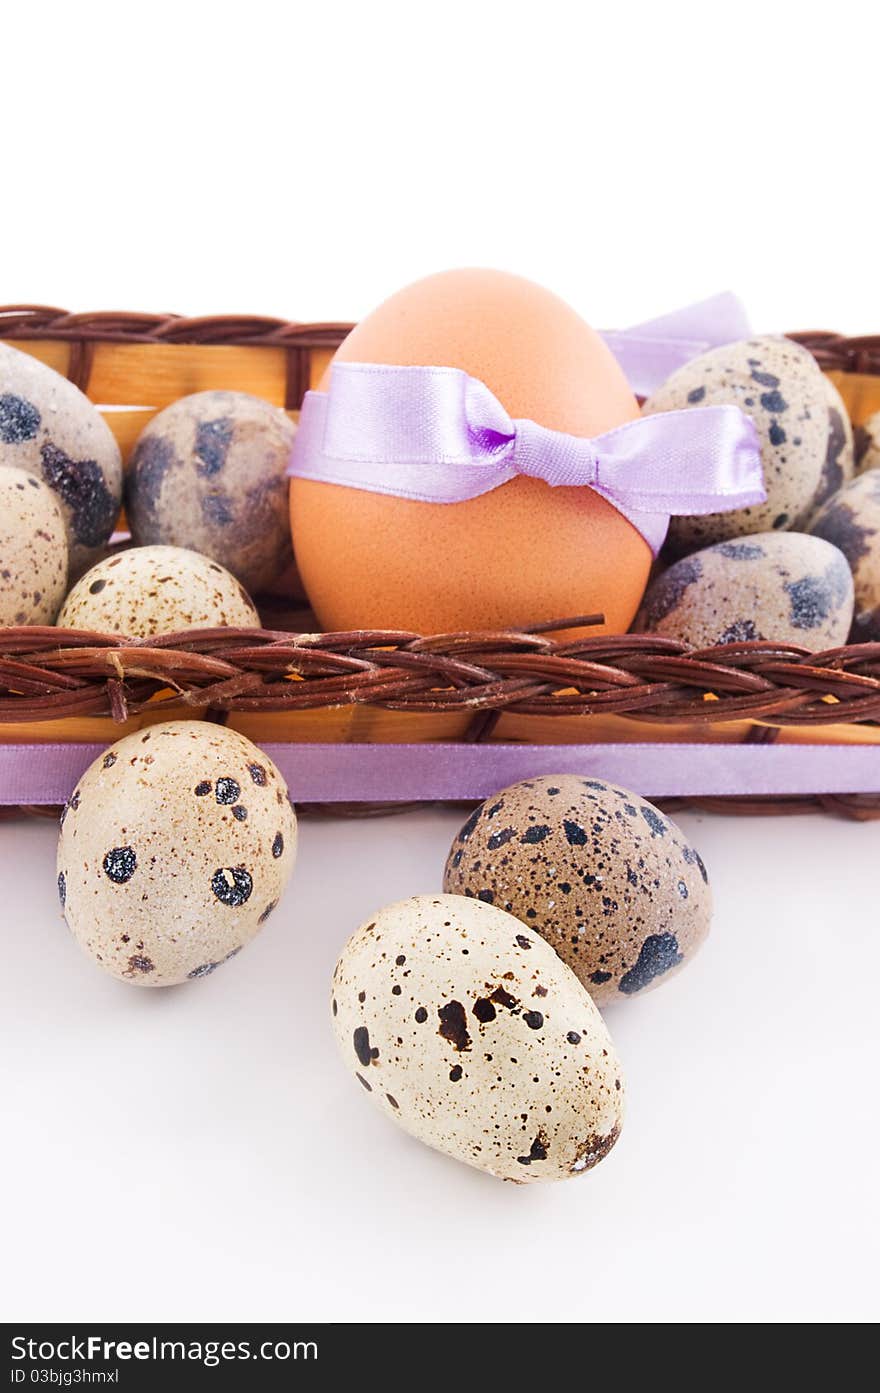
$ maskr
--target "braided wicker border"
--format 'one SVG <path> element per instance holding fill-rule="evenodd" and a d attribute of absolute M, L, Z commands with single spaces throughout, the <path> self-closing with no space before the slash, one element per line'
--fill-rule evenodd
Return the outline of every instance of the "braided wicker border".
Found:
<path fill-rule="evenodd" d="M 468 739 L 486 739 L 503 710 L 524 715 L 624 715 L 644 723 L 689 722 L 704 725 L 733 720 L 768 721 L 773 727 L 880 721 L 880 643 L 852 645 L 817 654 L 795 647 L 756 641 L 696 651 L 657 635 L 595 636 L 557 642 L 546 631 L 597 622 L 581 616 L 514 631 L 421 636 L 392 630 L 327 634 L 235 629 L 202 630 L 145 640 L 39 627 L 0 629 L 0 722 L 25 722 L 87 716 L 109 716 L 118 722 L 164 700 L 184 703 L 221 719 L 226 711 L 290 712 L 364 705 L 402 711 L 470 714 Z M 287 354 L 287 406 L 298 407 L 308 384 L 312 348 L 336 348 L 352 326 L 332 323 L 299 324 L 268 317 L 236 315 L 198 317 L 111 312 L 72 314 L 50 306 L 0 306 L 0 339 L 60 339 L 72 345 L 68 376 L 86 391 L 95 343 L 187 343 L 283 348 Z M 880 335 L 849 338 L 819 330 L 790 335 L 812 351 L 823 368 L 880 375 Z M 821 808 L 857 818 L 880 816 L 879 796 L 691 800 L 704 808 L 749 812 L 803 812 Z M 756 727 L 749 739 L 774 740 L 772 728 Z"/>
<path fill-rule="evenodd" d="M 705 725 L 734 720 L 768 721 L 777 726 L 873 722 L 880 719 L 880 643 L 851 645 L 816 654 L 795 646 L 753 641 L 697 650 L 656 634 L 585 635 L 564 641 L 549 636 L 548 629 L 589 627 L 597 617 L 576 617 L 517 631 L 475 632 L 430 636 L 387 630 L 324 634 L 226 628 L 204 629 L 140 640 L 51 627 L 0 628 L 0 723 L 104 715 L 120 722 L 154 704 L 159 693 L 197 709 L 218 712 L 293 712 L 363 705 L 408 712 L 463 713 L 482 718 L 503 712 L 540 716 L 623 715 L 645 722 L 683 721 Z"/>
<path fill-rule="evenodd" d="M 880 375 L 880 335 L 846 336 L 827 331 L 813 330 L 790 333 L 789 337 L 809 349 L 823 369 L 870 375 Z"/>

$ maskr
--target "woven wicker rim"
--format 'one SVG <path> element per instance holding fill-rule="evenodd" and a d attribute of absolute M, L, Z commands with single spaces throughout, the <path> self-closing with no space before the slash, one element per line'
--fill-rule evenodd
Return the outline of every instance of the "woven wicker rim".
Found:
<path fill-rule="evenodd" d="M 570 716 L 612 714 L 649 722 L 684 721 L 705 725 L 734 720 L 770 721 L 774 725 L 824 725 L 880 719 L 880 643 L 851 645 L 816 654 L 795 646 L 752 641 L 693 651 L 675 640 L 652 634 L 591 635 L 588 630 L 596 616 L 565 619 L 519 631 L 472 632 L 431 636 L 381 630 L 320 634 L 216 627 L 140 640 L 83 631 L 38 626 L 0 629 L 0 721 L 26 721 L 107 715 L 120 722 L 163 699 L 220 712 L 291 712 L 364 705 L 409 712 Z M 585 627 L 584 637 L 556 640 L 547 629 Z"/>
<path fill-rule="evenodd" d="M 232 314 L 194 317 L 126 311 L 94 311 L 75 314 L 57 307 L 29 304 L 0 305 L 0 339 L 56 339 L 72 342 L 149 342 L 296 347 L 308 350 L 314 347 L 337 347 L 353 326 L 349 323 L 333 322 L 304 323 L 267 316 Z M 880 373 L 880 335 L 846 336 L 824 330 L 804 330 L 791 333 L 787 336 L 809 348 L 824 369 L 873 374 Z"/>
<path fill-rule="evenodd" d="M 268 316 L 232 314 L 194 317 L 124 311 L 93 311 L 74 314 L 57 307 L 28 304 L 0 305 L 0 338 L 12 340 L 50 339 L 69 343 L 71 351 L 66 375 L 85 392 L 91 375 L 94 346 L 99 343 L 150 343 L 265 347 L 285 350 L 287 357 L 287 386 L 285 404 L 291 410 L 299 408 L 309 384 L 312 349 L 336 349 L 353 327 L 350 323 L 328 322 L 301 323 Z M 811 351 L 823 369 L 855 373 L 880 374 L 880 335 L 848 337 L 824 330 L 806 330 L 788 335 Z"/>

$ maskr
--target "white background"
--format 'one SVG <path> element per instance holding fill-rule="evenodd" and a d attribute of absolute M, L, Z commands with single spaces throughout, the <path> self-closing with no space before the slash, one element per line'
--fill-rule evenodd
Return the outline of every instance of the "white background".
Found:
<path fill-rule="evenodd" d="M 878 980 L 876 885 L 880 827 L 823 820 L 684 818 L 711 871 L 718 902 L 713 936 L 698 960 L 656 993 L 608 1012 L 629 1079 L 629 1118 L 619 1146 L 596 1171 L 571 1184 L 521 1189 L 502 1185 L 419 1147 L 376 1115 L 336 1058 L 325 1011 L 330 969 L 347 934 L 380 903 L 436 887 L 458 815 L 436 810 L 378 822 L 308 821 L 285 905 L 249 951 L 215 977 L 169 993 L 138 992 L 105 979 L 72 945 L 57 911 L 53 827 L 28 821 L 0 826 L 0 1039 L 3 1226 L 0 1313 L 8 1318 L 81 1319 L 847 1320 L 876 1317 Z M 643 319 L 730 285 L 747 299 L 756 327 L 880 331 L 876 117 L 878 23 L 858 4 L 466 5 L 283 5 L 245 4 L 108 5 L 19 5 L 3 21 L 0 301 L 185 312 L 247 311 L 310 319 L 356 318 L 409 278 L 453 264 L 492 264 L 543 280 L 603 328 Z"/>

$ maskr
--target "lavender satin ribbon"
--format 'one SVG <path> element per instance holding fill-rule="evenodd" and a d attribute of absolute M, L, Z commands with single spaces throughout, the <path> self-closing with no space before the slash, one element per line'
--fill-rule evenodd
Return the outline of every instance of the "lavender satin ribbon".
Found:
<path fill-rule="evenodd" d="M 396 802 L 482 799 L 513 782 L 551 772 L 603 778 L 648 797 L 666 797 L 880 792 L 880 746 L 630 743 L 579 745 L 531 745 L 500 742 L 474 745 L 435 743 L 405 745 L 268 743 L 261 747 L 279 768 L 297 802 Z M 89 765 L 107 746 L 91 744 L 0 745 L 0 805 L 64 803 Z"/>
<path fill-rule="evenodd" d="M 601 336 L 618 361 L 634 393 L 643 397 L 648 396 L 680 367 L 711 348 L 748 338 L 752 331 L 744 307 L 737 297 L 728 291 L 663 316 L 620 331 L 602 331 Z"/>
<path fill-rule="evenodd" d="M 485 384 L 456 368 L 410 367 L 342 362 L 333 365 L 328 393 L 309 392 L 305 399 L 288 472 L 295 477 L 432 503 L 448 504 L 475 498 L 522 474 L 537 478 L 552 486 L 588 486 L 612 504 L 645 537 L 656 556 L 665 537 L 670 515 L 695 515 L 729 510 L 765 501 L 759 439 L 752 421 L 736 407 L 724 404 L 638 418 L 591 440 L 552 430 L 525 419 L 513 420 Z"/>

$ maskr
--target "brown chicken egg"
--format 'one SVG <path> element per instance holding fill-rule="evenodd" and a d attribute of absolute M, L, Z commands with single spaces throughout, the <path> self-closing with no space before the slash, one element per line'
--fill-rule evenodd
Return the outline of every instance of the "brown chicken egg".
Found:
<path fill-rule="evenodd" d="M 333 630 L 367 627 L 406 628 L 425 633 L 515 626 L 601 611 L 607 632 L 626 632 L 638 608 L 652 560 L 648 542 L 613 506 L 588 487 L 552 487 L 535 478 L 520 476 L 481 496 L 463 502 L 434 504 L 299 478 L 291 480 L 291 522 L 298 569 L 322 627 Z M 335 360 L 408 366 L 437 365 L 459 368 L 488 385 L 510 416 L 583 437 L 592 437 L 638 417 L 638 406 L 622 372 L 599 336 L 567 305 L 550 292 L 521 278 L 495 271 L 468 269 L 437 274 L 398 292 L 362 321 L 341 345 Z"/>

